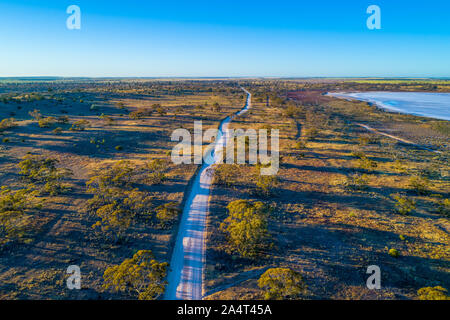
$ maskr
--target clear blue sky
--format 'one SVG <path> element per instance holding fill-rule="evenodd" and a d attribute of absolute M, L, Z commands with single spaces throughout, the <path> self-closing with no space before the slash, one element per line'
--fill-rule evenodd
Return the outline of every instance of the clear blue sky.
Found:
<path fill-rule="evenodd" d="M 179 1 L 127 0 L 121 1 L 69 0 L 50 1 L 44 0 L 0 0 L 0 76 L 222 76 L 280 76 L 284 77 L 331 76 L 419 76 L 450 77 L 450 0 L 379 0 L 361 1 L 313 0 L 273 1 L 199 0 Z M 72 4 L 79 5 L 82 15 L 81 30 L 67 30 L 66 25 L 66 8 Z M 368 30 L 366 8 L 374 3 L 381 8 L 382 30 Z"/>

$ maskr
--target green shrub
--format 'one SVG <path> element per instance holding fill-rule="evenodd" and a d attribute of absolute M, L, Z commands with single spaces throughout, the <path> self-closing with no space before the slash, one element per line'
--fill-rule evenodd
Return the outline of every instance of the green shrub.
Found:
<path fill-rule="evenodd" d="M 255 193 L 259 196 L 265 198 L 267 198 L 274 195 L 274 191 L 277 186 L 279 182 L 277 176 L 273 175 L 259 175 L 257 178 L 256 185 L 256 189 Z"/>
<path fill-rule="evenodd" d="M 297 118 L 301 115 L 302 111 L 302 109 L 297 106 L 291 105 L 289 105 L 285 110 L 285 116 L 291 118 Z"/>
<path fill-rule="evenodd" d="M 264 298 L 268 300 L 272 300 L 273 299 L 277 300 L 292 299 L 298 298 L 301 293 L 305 292 L 306 288 L 303 278 L 299 272 L 292 270 L 288 268 L 270 268 L 263 274 L 261 276 L 258 281 L 258 285 L 264 292 Z"/>
<path fill-rule="evenodd" d="M 29 112 L 29 115 L 37 121 L 40 121 L 38 120 L 42 119 L 42 115 L 39 110 L 35 109 L 34 110 Z"/>
<path fill-rule="evenodd" d="M 40 128 L 48 128 L 52 126 L 56 121 L 57 120 L 53 117 L 48 117 L 46 118 L 40 118 L 42 119 L 38 120 L 38 124 Z"/>
<path fill-rule="evenodd" d="M 36 197 L 36 191 L 27 188 L 14 191 L 4 186 L 0 189 L 0 246 L 23 239 L 27 234 L 33 211 L 41 208 L 41 204 Z"/>
<path fill-rule="evenodd" d="M 179 209 L 177 204 L 173 202 L 171 202 L 157 207 L 156 210 L 156 217 L 158 220 L 161 226 L 165 228 L 169 227 L 175 222 L 178 217 L 180 213 L 180 209 Z"/>
<path fill-rule="evenodd" d="M 220 112 L 221 107 L 219 103 L 217 102 L 215 102 L 212 106 L 212 111 L 216 112 Z"/>
<path fill-rule="evenodd" d="M 308 127 L 310 128 L 306 128 L 304 132 L 304 136 L 308 138 L 312 139 L 316 138 L 319 134 L 319 130 L 315 127 Z"/>
<path fill-rule="evenodd" d="M 346 178 L 342 184 L 346 189 L 351 190 L 360 191 L 367 190 L 368 188 L 368 176 L 364 174 L 363 175 L 355 174 L 354 175 L 348 176 Z"/>
<path fill-rule="evenodd" d="M 414 176 L 410 178 L 409 183 L 409 187 L 410 187 L 419 195 L 425 195 L 429 194 L 428 188 L 429 186 L 429 182 L 427 178 L 416 176 Z"/>
<path fill-rule="evenodd" d="M 448 199 L 441 200 L 439 203 L 437 210 L 438 213 L 446 217 L 450 217 L 450 199 L 446 198 Z"/>
<path fill-rule="evenodd" d="M 221 185 L 229 187 L 231 187 L 235 186 L 238 180 L 239 168 L 239 166 L 235 164 L 222 164 L 215 166 L 214 173 L 214 179 L 213 177 L 214 184 Z"/>
<path fill-rule="evenodd" d="M 165 173 L 168 169 L 168 165 L 167 161 L 160 159 L 155 159 L 145 165 L 148 172 L 146 179 L 147 183 L 151 185 L 155 185 L 160 184 L 167 180 L 167 177 Z"/>
<path fill-rule="evenodd" d="M 377 162 L 372 160 L 367 157 L 363 157 L 358 160 L 358 167 L 364 170 L 369 171 L 373 171 L 378 166 Z"/>

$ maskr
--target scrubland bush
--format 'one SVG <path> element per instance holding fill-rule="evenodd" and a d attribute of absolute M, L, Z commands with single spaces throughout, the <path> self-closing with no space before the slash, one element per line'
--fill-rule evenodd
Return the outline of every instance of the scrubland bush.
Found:
<path fill-rule="evenodd" d="M 90 126 L 90 122 L 87 120 L 83 120 L 85 119 L 74 122 L 69 130 L 74 131 L 83 131 L 88 127 Z"/>
<path fill-rule="evenodd" d="M 180 209 L 179 209 L 177 204 L 173 202 L 169 202 L 156 208 L 156 217 L 161 226 L 164 228 L 170 227 L 176 220 L 178 217 L 180 213 Z"/>
<path fill-rule="evenodd" d="M 62 181 L 72 175 L 71 170 L 63 168 L 57 168 L 58 160 L 51 158 L 45 158 L 34 155 L 26 155 L 18 165 L 20 169 L 19 175 L 22 175 L 23 179 L 40 188 L 40 191 L 51 195 L 55 195 L 63 193 L 69 190 L 69 186 Z"/>
<path fill-rule="evenodd" d="M 450 296 L 447 295 L 447 290 L 441 286 L 436 286 L 434 287 L 426 287 L 422 288 L 417 291 L 418 299 L 421 300 L 450 300 Z"/>
<path fill-rule="evenodd" d="M 156 112 L 161 116 L 163 116 L 167 114 L 166 110 L 161 107 L 157 107 L 159 108 L 156 108 Z"/>
<path fill-rule="evenodd" d="M 425 195 L 429 194 L 429 189 L 428 191 L 429 183 L 429 182 L 427 178 L 416 176 L 414 176 L 410 178 L 409 183 L 409 187 L 413 189 L 418 195 Z"/>
<path fill-rule="evenodd" d="M 103 276 L 104 282 L 103 287 L 107 289 L 111 288 L 113 291 L 126 293 L 141 300 L 152 300 L 156 299 L 164 293 L 166 283 L 165 279 L 168 265 L 167 263 L 161 263 L 155 260 L 154 256 L 150 250 L 140 250 L 135 253 L 131 259 L 126 259 L 120 264 L 106 269 Z"/>
<path fill-rule="evenodd" d="M 131 112 L 128 115 L 129 118 L 135 120 L 141 119 L 143 118 L 151 115 L 151 111 L 143 110 L 139 110 Z"/>
<path fill-rule="evenodd" d="M 53 132 L 53 133 L 58 135 L 62 133 L 63 129 L 60 127 L 55 128 L 52 132 Z"/>
<path fill-rule="evenodd" d="M 245 200 L 237 200 L 227 204 L 228 216 L 222 223 L 219 228 L 223 231 L 227 233 L 229 245 L 243 257 L 253 258 L 259 255 L 264 249 L 267 244 L 268 238 L 267 220 L 270 209 L 261 202 L 252 202 Z"/>
<path fill-rule="evenodd" d="M 17 122 L 16 124 L 13 118 L 5 118 L 4 120 L 3 118 L 1 122 L 0 120 L 0 132 L 5 130 L 10 129 L 17 126 Z"/>
<path fill-rule="evenodd" d="M 342 184 L 346 189 L 352 190 L 356 190 L 360 191 L 365 190 L 368 188 L 368 176 L 364 174 L 363 175 L 355 174 L 354 175 L 348 176 L 346 178 Z"/>
<path fill-rule="evenodd" d="M 409 199 L 405 196 L 399 195 L 394 195 L 394 198 L 397 202 L 395 204 L 396 209 L 399 214 L 404 215 L 408 215 L 411 211 L 415 209 L 415 201 L 411 199 Z"/>
<path fill-rule="evenodd" d="M 277 300 L 294 299 L 298 298 L 300 294 L 306 291 L 306 286 L 303 279 L 302 275 L 298 272 L 288 268 L 270 268 L 263 274 L 261 276 L 258 281 L 258 285 L 264 292 L 264 298 L 268 300 Z"/>
<path fill-rule="evenodd" d="M 379 140 L 376 136 L 370 135 L 366 134 L 368 135 L 363 135 L 359 136 L 358 141 L 359 145 L 364 146 L 370 144 L 374 144 L 380 141 Z"/>
<path fill-rule="evenodd" d="M 103 232 L 103 234 L 117 241 L 121 238 L 131 225 L 137 216 L 149 218 L 153 218 L 152 203 L 152 196 L 147 192 L 143 192 L 136 189 L 131 189 L 132 180 L 135 170 L 128 161 L 121 161 L 117 162 L 110 168 L 95 172 L 87 182 L 88 191 L 95 195 L 88 201 L 86 207 L 87 212 L 98 220 L 92 227 Z"/>
<path fill-rule="evenodd" d="M 236 185 L 239 172 L 239 166 L 235 164 L 220 164 L 215 167 L 214 174 L 214 183 L 218 185 L 222 185 L 224 186 L 231 187 Z"/>
<path fill-rule="evenodd" d="M 274 191 L 278 185 L 279 183 L 277 176 L 273 175 L 260 175 L 257 177 L 256 184 L 256 188 L 255 193 L 259 196 L 263 198 L 267 198 L 272 196 L 274 195 Z"/>
<path fill-rule="evenodd" d="M 407 171 L 407 169 L 403 162 L 400 160 L 395 160 L 392 166 L 394 170 L 398 173 L 406 173 Z"/>
<path fill-rule="evenodd" d="M 221 108 L 220 104 L 217 102 L 215 102 L 212 106 L 212 111 L 216 112 L 220 112 Z"/>
<path fill-rule="evenodd" d="M 33 210 L 41 208 L 41 204 L 36 197 L 36 191 L 27 188 L 14 191 L 4 186 L 0 190 L 0 247 L 9 243 L 20 240 L 25 237 L 28 230 L 29 223 L 32 216 Z"/>
<path fill-rule="evenodd" d="M 353 155 L 353 157 L 362 159 L 363 158 L 367 158 L 366 154 L 363 151 L 359 150 L 353 150 L 351 154 L 352 157 Z"/>

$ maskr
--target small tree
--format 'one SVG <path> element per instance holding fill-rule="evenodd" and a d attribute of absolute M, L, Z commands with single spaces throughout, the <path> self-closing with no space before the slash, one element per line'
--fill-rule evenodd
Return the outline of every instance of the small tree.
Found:
<path fill-rule="evenodd" d="M 268 238 L 267 218 L 269 210 L 269 208 L 261 202 L 252 202 L 245 200 L 237 200 L 228 204 L 227 208 L 229 215 L 220 226 L 221 230 L 227 233 L 230 245 L 243 257 L 256 257 L 262 250 L 264 248 Z"/>
<path fill-rule="evenodd" d="M 258 283 L 259 287 L 264 290 L 265 294 L 265 299 L 274 299 L 278 300 L 287 299 L 293 299 L 297 298 L 300 294 L 306 290 L 306 286 L 304 282 L 303 278 L 300 273 L 295 271 L 288 268 L 270 268 L 259 278 Z"/>
<path fill-rule="evenodd" d="M 136 297 L 140 300 L 154 300 L 164 293 L 165 287 L 167 283 L 164 279 L 166 275 L 168 264 L 159 262 L 154 259 L 154 256 L 150 250 L 140 250 L 129 259 L 124 260 L 121 264 L 106 269 L 103 276 L 104 282 L 103 287 L 107 289 L 110 288 L 117 292 L 124 292 Z"/>

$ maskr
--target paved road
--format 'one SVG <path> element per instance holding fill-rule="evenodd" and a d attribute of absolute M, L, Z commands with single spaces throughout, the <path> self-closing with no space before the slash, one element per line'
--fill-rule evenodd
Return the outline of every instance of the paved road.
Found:
<path fill-rule="evenodd" d="M 168 282 L 164 299 L 169 300 L 201 300 L 203 295 L 203 274 L 206 230 L 206 219 L 209 208 L 209 198 L 212 181 L 212 176 L 210 172 L 212 164 L 217 161 L 217 154 L 221 146 L 226 146 L 226 134 L 224 135 L 233 117 L 228 117 L 222 121 L 219 127 L 219 131 L 214 148 L 210 155 L 211 163 L 204 163 L 195 178 L 183 211 L 180 223 L 179 229 L 170 265 L 171 267 L 167 278 Z M 247 94 L 247 101 L 245 107 L 235 115 L 240 115 L 248 110 L 251 106 L 251 94 L 242 88 Z"/>

